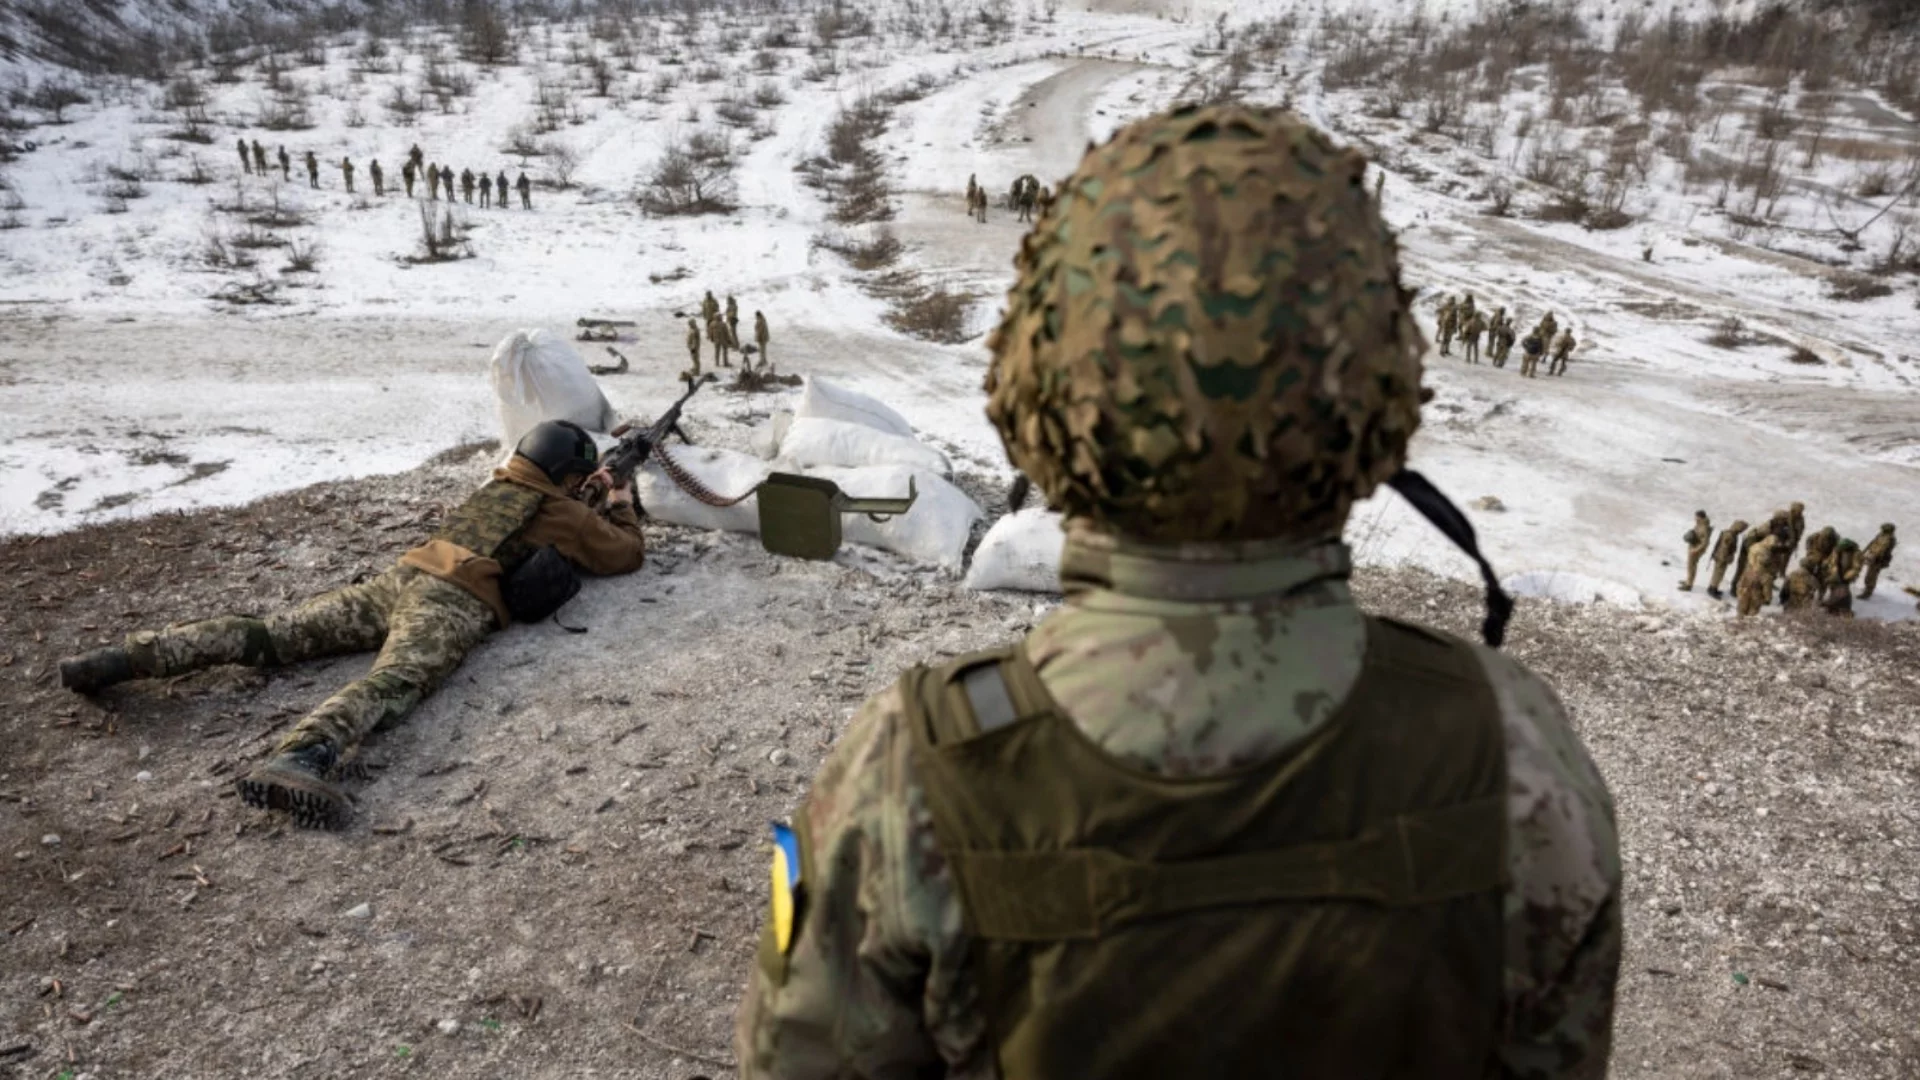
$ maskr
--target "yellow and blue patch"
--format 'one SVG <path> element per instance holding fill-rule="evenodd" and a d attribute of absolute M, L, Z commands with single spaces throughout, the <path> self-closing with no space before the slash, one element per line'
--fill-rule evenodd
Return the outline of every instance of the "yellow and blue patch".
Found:
<path fill-rule="evenodd" d="M 772 824 L 774 847 L 772 866 L 772 907 L 770 923 L 776 947 L 783 956 L 789 952 L 793 939 L 797 897 L 802 884 L 802 863 L 798 836 L 790 826 L 776 822 Z"/>

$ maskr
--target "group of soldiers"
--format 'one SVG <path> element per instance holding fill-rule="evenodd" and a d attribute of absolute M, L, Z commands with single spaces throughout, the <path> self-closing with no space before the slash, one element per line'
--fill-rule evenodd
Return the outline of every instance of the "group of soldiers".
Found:
<path fill-rule="evenodd" d="M 511 192 L 517 191 L 523 209 L 531 210 L 531 181 L 523 170 L 511 184 L 504 168 L 494 176 L 464 168 L 456 177 L 451 167 L 425 161 L 422 149 L 415 143 L 400 171 L 407 196 L 413 198 L 417 182 L 425 181 L 427 198 L 438 201 L 443 193 L 448 202 L 461 201 L 473 205 L 477 190 L 481 209 L 496 205 L 503 209 L 510 207 Z M 270 173 L 266 148 L 257 139 L 250 142 L 242 137 L 237 142 L 237 150 L 245 173 L 265 176 Z M 386 174 L 376 158 L 368 163 L 367 172 L 376 196 L 386 195 Z M 303 161 L 310 188 L 320 188 L 320 161 L 312 150 L 304 152 Z M 338 165 L 348 194 L 355 192 L 355 166 L 350 157 L 343 157 Z M 284 180 L 290 180 L 293 157 L 282 145 L 277 151 L 277 161 Z"/>
<path fill-rule="evenodd" d="M 1008 194 L 1007 205 L 1016 211 L 1020 222 L 1032 222 L 1036 211 L 1043 214 L 1053 205 L 1054 194 L 1051 188 L 1041 184 L 1033 174 L 1024 174 L 1014 180 Z M 977 175 L 970 173 L 966 195 L 968 215 L 978 222 L 985 223 L 989 200 L 987 190 L 977 182 Z"/>
<path fill-rule="evenodd" d="M 713 348 L 713 361 L 716 367 L 730 367 L 729 357 L 735 350 L 742 353 L 742 368 L 748 372 L 755 369 L 738 336 L 739 309 L 735 297 L 728 293 L 723 307 L 707 289 L 701 303 L 699 320 L 689 317 L 687 328 L 687 343 L 691 364 L 690 375 L 697 377 L 701 372 L 702 320 L 704 324 L 706 340 Z M 772 371 L 767 352 L 770 334 L 764 314 L 757 310 L 753 314 L 753 329 L 756 352 L 761 356 L 760 371 Z"/>
<path fill-rule="evenodd" d="M 1817 604 L 1832 615 L 1852 617 L 1853 583 L 1865 574 L 1860 599 L 1872 597 L 1880 574 L 1889 566 L 1896 544 L 1894 523 L 1882 524 L 1876 537 L 1863 547 L 1830 526 L 1806 536 L 1804 503 L 1795 501 L 1787 509 L 1775 511 L 1767 523 L 1750 527 L 1745 520 L 1737 520 L 1710 543 L 1712 526 L 1706 510 L 1697 510 L 1693 526 L 1682 536 L 1688 547 L 1687 575 L 1678 588 L 1691 592 L 1701 558 L 1712 548 L 1712 572 L 1706 593 L 1720 599 L 1720 586 L 1731 567 L 1739 616 L 1754 616 L 1775 598 L 1775 584 L 1785 577 L 1776 597 L 1785 611 L 1809 611 Z M 1806 544 L 1798 567 L 1788 570 L 1804 536 Z"/>
<path fill-rule="evenodd" d="M 1456 336 L 1462 342 L 1464 359 L 1470 364 L 1479 364 L 1481 355 L 1481 342 L 1484 335 L 1493 367 L 1505 368 L 1516 339 L 1521 346 L 1523 353 L 1520 373 L 1526 377 L 1537 377 L 1539 362 L 1544 356 L 1549 358 L 1548 375 L 1564 375 L 1572 352 L 1577 344 L 1570 328 L 1561 329 L 1551 312 L 1546 312 L 1532 330 L 1522 338 L 1512 317 L 1504 306 L 1497 308 L 1490 317 L 1478 309 L 1471 292 L 1459 298 L 1447 296 L 1439 307 L 1437 328 L 1441 355 L 1449 357 Z"/>

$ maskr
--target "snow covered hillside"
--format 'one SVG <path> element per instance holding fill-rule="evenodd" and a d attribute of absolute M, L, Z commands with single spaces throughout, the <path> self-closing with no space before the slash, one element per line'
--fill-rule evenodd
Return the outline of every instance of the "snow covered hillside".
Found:
<path fill-rule="evenodd" d="M 1370 152 L 1428 319 L 1441 294 L 1468 291 L 1530 324 L 1548 309 L 1580 340 L 1568 376 L 1535 379 L 1434 354 L 1415 463 L 1469 508 L 1497 566 L 1530 591 L 1707 605 L 1704 595 L 1673 592 L 1693 510 L 1756 522 L 1793 499 L 1859 541 L 1920 503 L 1920 322 L 1914 284 L 1920 131 L 1911 117 L 1914 49 L 1893 38 L 1847 53 L 1830 22 L 1702 42 L 1659 25 L 1663 14 L 1743 16 L 1742 3 L 1582 4 L 1580 21 L 1480 16 L 1497 6 L 1450 0 L 1404 5 L 1102 1 L 1093 4 L 913 6 L 504 21 L 494 42 L 463 26 L 336 34 L 310 47 L 215 58 L 159 82 L 61 77 L 23 68 L 0 217 L 0 532 L 46 532 L 411 466 L 493 432 L 483 366 L 493 342 L 520 325 L 568 329 L 585 315 L 634 321 L 619 343 L 635 371 L 603 380 L 614 404 L 634 415 L 657 411 L 685 360 L 684 315 L 707 289 L 767 315 L 779 370 L 827 375 L 892 403 L 982 491 L 1011 474 L 980 411 L 984 345 L 1024 226 L 997 203 L 980 225 L 960 205 L 970 174 L 997 194 L 1027 171 L 1050 184 L 1072 169 L 1087 141 L 1174 101 L 1231 97 L 1289 105 Z M 1362 508 L 1351 536 L 1365 558 L 1469 576 L 1466 564 L 1390 495 Z M 416 143 L 428 162 L 533 183 L 531 210 L 408 199 L 399 168 Z M 703 439 L 740 449 L 773 398 L 712 395 L 693 409 Z M 1904 613 L 1904 557 L 1863 614 Z M 238 139 L 262 144 L 266 174 L 243 172 Z"/>

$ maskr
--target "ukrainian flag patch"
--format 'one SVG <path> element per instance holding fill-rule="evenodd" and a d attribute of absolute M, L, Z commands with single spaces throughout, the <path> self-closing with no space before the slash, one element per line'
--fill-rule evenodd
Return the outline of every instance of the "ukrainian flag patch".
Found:
<path fill-rule="evenodd" d="M 782 955 L 788 954 L 792 945 L 796 907 L 796 898 L 801 886 L 801 856 L 798 836 L 790 826 L 775 821 L 772 825 L 774 848 L 771 873 L 771 891 L 772 901 L 771 922 L 776 946 Z"/>

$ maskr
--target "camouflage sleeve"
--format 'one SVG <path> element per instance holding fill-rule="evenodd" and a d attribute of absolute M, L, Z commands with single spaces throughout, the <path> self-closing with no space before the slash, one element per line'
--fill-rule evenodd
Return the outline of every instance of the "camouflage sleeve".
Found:
<path fill-rule="evenodd" d="M 1621 874 L 1614 806 L 1599 771 L 1574 732 L 1561 702 L 1545 682 L 1502 653 L 1481 651 L 1501 706 L 1507 734 L 1511 833 L 1506 956 L 1507 1035 L 1501 1052 L 1502 1076 L 1519 1080 L 1600 1080 L 1605 1077 L 1611 1048 L 1614 996 L 1623 943 L 1620 901 Z"/>
<path fill-rule="evenodd" d="M 787 1080 L 856 1076 L 909 1076 L 945 1062 L 957 1077 L 976 1069 L 984 1047 L 983 1026 L 965 969 L 960 904 L 934 839 L 924 797 L 911 772 L 912 739 L 904 724 L 902 694 L 896 686 L 868 701 L 821 769 L 793 824 L 805 847 L 802 893 L 790 946 L 783 955 L 768 928 L 738 1015 L 736 1041 L 742 1077 Z"/>

